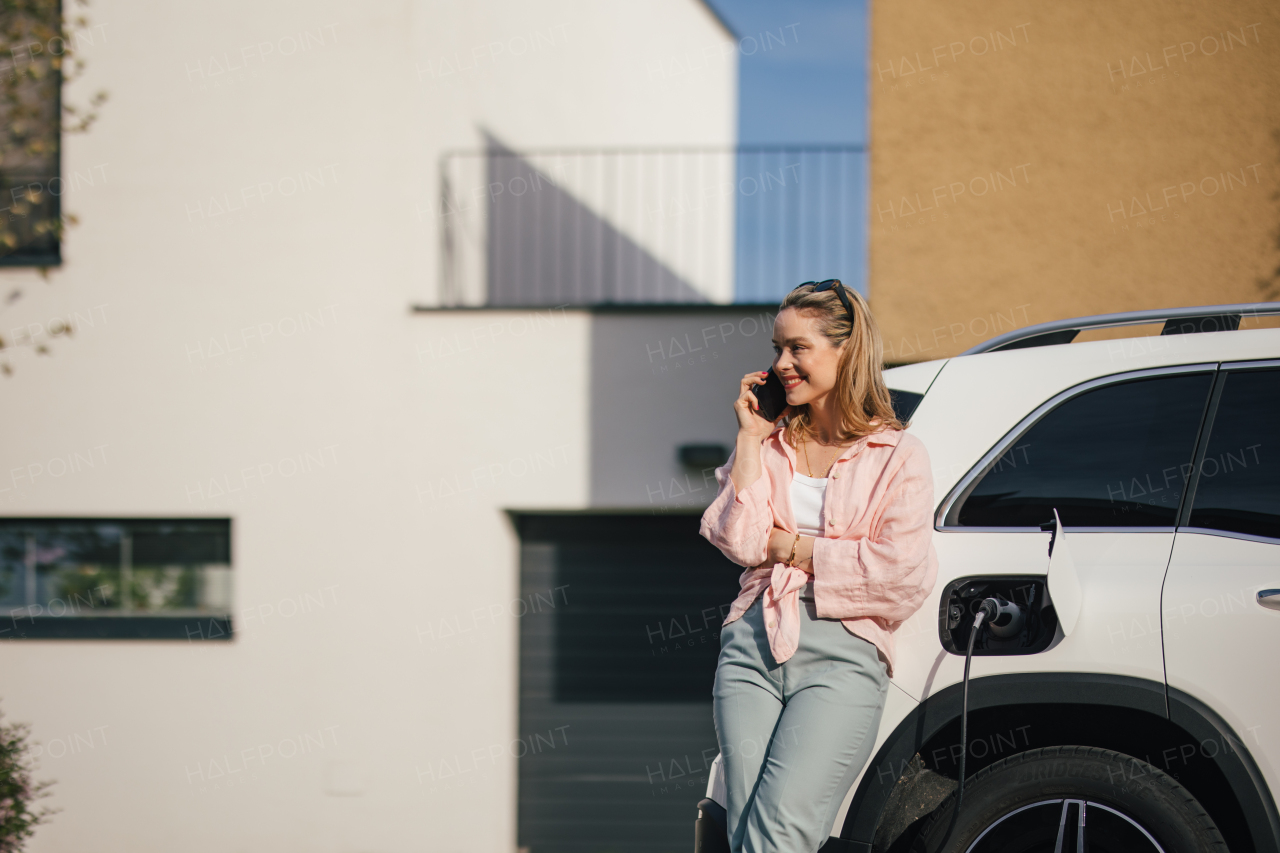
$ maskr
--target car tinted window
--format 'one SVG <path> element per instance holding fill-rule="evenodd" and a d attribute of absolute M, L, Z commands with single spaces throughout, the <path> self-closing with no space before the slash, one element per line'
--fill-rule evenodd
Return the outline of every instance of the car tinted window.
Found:
<path fill-rule="evenodd" d="M 1056 507 L 1065 526 L 1174 526 L 1179 503 L 1192 463 L 1195 442 L 1212 382 L 1212 373 L 1171 375 L 1107 385 L 1071 398 L 1043 417 L 996 460 L 963 500 L 957 515 L 962 526 L 1029 527 L 1051 520 Z"/>
<path fill-rule="evenodd" d="M 893 389 L 889 389 L 891 401 L 895 416 L 904 424 L 908 422 L 923 398 L 923 394 Z"/>
<path fill-rule="evenodd" d="M 1197 482 L 1190 519 L 1191 526 L 1280 538 L 1280 370 L 1231 372 L 1226 378 Z"/>

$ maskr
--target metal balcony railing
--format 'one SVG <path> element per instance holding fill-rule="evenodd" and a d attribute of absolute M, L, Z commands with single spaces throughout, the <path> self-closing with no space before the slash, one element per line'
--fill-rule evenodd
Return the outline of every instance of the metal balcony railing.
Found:
<path fill-rule="evenodd" d="M 865 257 L 866 151 L 860 146 L 565 150 L 515 152 L 492 141 L 485 151 L 445 153 L 440 160 L 440 271 L 436 305 L 512 307 L 565 305 L 774 302 L 803 279 L 837 277 L 856 287 L 863 284 Z"/>

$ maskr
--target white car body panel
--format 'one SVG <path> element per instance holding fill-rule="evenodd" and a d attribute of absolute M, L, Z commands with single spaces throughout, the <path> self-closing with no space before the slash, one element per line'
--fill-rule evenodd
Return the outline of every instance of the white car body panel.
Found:
<path fill-rule="evenodd" d="M 1280 683 L 1271 670 L 1272 656 L 1280 644 L 1280 612 L 1262 607 L 1255 598 L 1259 589 L 1280 589 L 1280 544 L 1183 530 L 1178 533 L 1163 592 L 1164 640 L 1169 686 L 1189 694 L 1215 710 L 1228 723 L 1256 761 L 1272 792 L 1280 791 Z M 1206 754 L 1236 746 L 1208 743 L 1194 746 Z"/>
<path fill-rule="evenodd" d="M 901 366 L 887 370 L 883 373 L 886 383 L 889 388 L 921 394 L 926 393 L 947 362 L 947 358 L 931 361 Z"/>
<path fill-rule="evenodd" d="M 1280 354 L 1280 329 L 1255 330 L 1090 342 L 1014 350 L 954 358 L 941 370 L 913 417 L 911 431 L 925 443 L 934 471 L 936 505 L 941 504 L 951 490 L 1005 434 L 1038 406 L 1058 393 L 1095 378 L 1156 367 L 1269 358 Z M 1035 655 L 980 657 L 972 661 L 972 676 L 1043 671 L 1111 673 L 1164 681 L 1160 628 L 1160 588 L 1172 546 L 1173 532 L 1108 531 L 1085 532 L 1067 527 L 1085 598 L 1079 624 L 1072 636 Z M 939 559 L 938 579 L 931 597 L 897 632 L 895 683 L 919 701 L 962 679 L 964 658 L 944 652 L 936 627 L 941 592 L 952 579 L 973 574 L 1046 574 L 1048 534 L 1037 531 L 995 532 L 940 530 L 933 535 Z"/>
<path fill-rule="evenodd" d="M 970 676 L 1025 672 L 1106 672 L 1163 682 L 1164 672 L 1160 640 L 1160 588 L 1173 540 L 1173 532 L 1079 532 L 1066 529 L 1084 597 L 1079 620 L 1071 636 L 1058 638 L 1046 651 L 1029 655 L 974 657 Z M 895 683 L 919 701 L 962 679 L 964 657 L 944 651 L 937 626 L 941 591 L 951 579 L 972 575 L 1045 575 L 1048 567 L 1048 533 L 936 532 L 934 538 L 940 565 L 946 566 L 929 604 L 904 624 L 897 635 Z"/>

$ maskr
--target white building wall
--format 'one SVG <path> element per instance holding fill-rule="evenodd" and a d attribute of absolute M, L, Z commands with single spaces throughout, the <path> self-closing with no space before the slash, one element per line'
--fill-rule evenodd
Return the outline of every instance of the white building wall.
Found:
<path fill-rule="evenodd" d="M 84 49 L 90 72 L 78 92 L 106 88 L 112 97 L 90 135 L 66 139 L 67 207 L 82 219 L 65 242 L 65 262 L 44 284 L 32 271 L 0 270 L 3 284 L 26 292 L 4 315 L 5 329 L 72 316 L 77 332 L 46 357 L 20 357 L 7 381 L 0 502 L 6 516 L 232 517 L 236 638 L 233 643 L 13 641 L 0 646 L 0 696 L 7 719 L 31 722 L 45 752 L 37 776 L 57 780 L 50 803 L 62 810 L 32 841 L 32 851 L 307 851 L 512 850 L 515 837 L 516 644 L 517 619 L 500 614 L 517 595 L 516 543 L 502 508 L 584 508 L 590 503 L 590 320 L 582 311 L 412 314 L 407 307 L 435 292 L 435 163 L 442 148 L 475 145 L 486 128 L 512 146 L 733 144 L 737 67 L 731 56 L 698 71 L 671 72 L 670 56 L 732 41 L 701 4 L 684 0 L 623 4 L 494 1 L 482 3 L 93 4 L 99 40 Z M 511 57 L 513 39 L 542 31 L 559 40 L 526 58 Z M 77 451 L 100 462 L 54 477 L 49 461 Z M 485 48 L 477 67 L 442 76 L 438 62 Z M 471 630 L 445 637 L 448 622 Z M 487 50 L 505 42 L 507 59 Z"/>

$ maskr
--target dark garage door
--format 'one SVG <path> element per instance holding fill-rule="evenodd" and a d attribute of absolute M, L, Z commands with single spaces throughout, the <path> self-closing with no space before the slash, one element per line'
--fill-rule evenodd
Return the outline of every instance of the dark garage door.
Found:
<path fill-rule="evenodd" d="M 737 591 L 740 570 L 698 535 L 698 515 L 521 515 L 516 519 L 521 538 L 522 595 L 529 611 L 520 621 L 520 735 L 528 745 L 519 761 L 519 845 L 533 853 L 652 853 L 689 850 L 697 803 L 705 791 L 710 763 L 717 754 L 710 695 L 719 643 L 719 627 Z"/>

